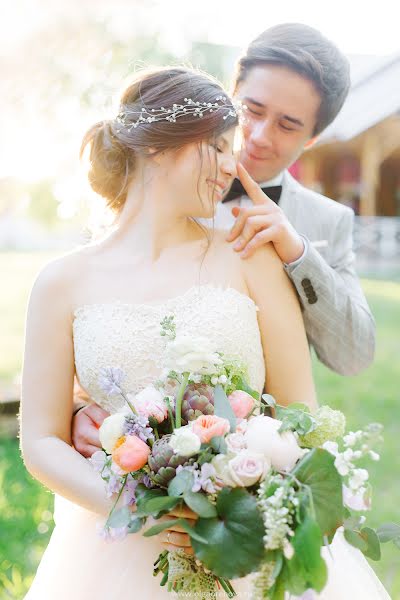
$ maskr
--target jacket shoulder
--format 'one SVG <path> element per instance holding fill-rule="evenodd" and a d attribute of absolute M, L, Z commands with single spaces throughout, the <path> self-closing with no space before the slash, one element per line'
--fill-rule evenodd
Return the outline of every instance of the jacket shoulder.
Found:
<path fill-rule="evenodd" d="M 330 221 L 333 219 L 340 220 L 343 218 L 351 219 L 355 212 L 350 208 L 320 193 L 305 187 L 293 178 L 290 176 L 288 183 L 290 186 L 292 192 L 296 194 L 307 207 L 307 210 L 313 211 L 314 216 L 319 215 L 322 220 L 328 219 Z"/>

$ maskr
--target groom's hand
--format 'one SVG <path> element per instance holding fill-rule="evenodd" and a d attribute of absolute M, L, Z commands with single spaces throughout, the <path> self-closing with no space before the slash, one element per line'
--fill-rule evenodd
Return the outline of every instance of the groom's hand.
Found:
<path fill-rule="evenodd" d="M 86 458 L 90 458 L 93 453 L 101 449 L 101 445 L 98 430 L 105 418 L 109 416 L 108 412 L 104 410 L 96 404 L 92 404 L 82 409 L 72 418 L 72 441 L 76 450 Z"/>
<path fill-rule="evenodd" d="M 290 223 L 280 207 L 265 194 L 240 163 L 238 163 L 237 170 L 241 182 L 253 204 L 251 208 L 242 208 L 236 207 L 232 208 L 232 214 L 236 217 L 236 221 L 226 239 L 230 242 L 235 242 L 233 247 L 235 251 L 240 252 L 243 259 L 252 255 L 256 249 L 268 242 L 272 242 L 279 257 L 285 263 L 291 263 L 301 257 L 304 251 L 304 244 L 301 237 Z"/>

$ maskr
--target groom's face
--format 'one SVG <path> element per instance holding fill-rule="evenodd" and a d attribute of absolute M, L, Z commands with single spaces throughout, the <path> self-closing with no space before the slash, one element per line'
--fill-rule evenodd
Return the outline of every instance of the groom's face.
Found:
<path fill-rule="evenodd" d="M 240 160 L 256 181 L 261 182 L 272 178 L 289 166 L 298 158 L 312 138 L 321 99 L 313 84 L 308 80 L 286 67 L 266 65 L 252 68 L 247 75 L 246 79 L 239 84 L 235 97 L 246 106 L 242 125 L 243 139 Z"/>

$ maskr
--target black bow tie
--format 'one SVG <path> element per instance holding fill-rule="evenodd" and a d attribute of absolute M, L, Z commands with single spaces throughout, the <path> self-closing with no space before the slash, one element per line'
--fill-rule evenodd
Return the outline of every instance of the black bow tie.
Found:
<path fill-rule="evenodd" d="M 239 179 L 234 179 L 231 187 L 229 191 L 225 197 L 221 202 L 227 202 L 235 199 L 243 195 L 248 195 L 244 188 Z M 282 190 L 282 185 L 276 186 L 266 186 L 261 188 L 264 193 L 272 200 L 278 205 L 281 196 Z"/>

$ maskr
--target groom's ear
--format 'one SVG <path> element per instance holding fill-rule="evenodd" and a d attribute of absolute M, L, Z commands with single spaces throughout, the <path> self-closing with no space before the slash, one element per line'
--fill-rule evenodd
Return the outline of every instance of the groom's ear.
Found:
<path fill-rule="evenodd" d="M 309 149 L 318 141 L 319 137 L 320 136 L 314 136 L 308 140 L 304 146 L 304 150 L 308 150 Z"/>

